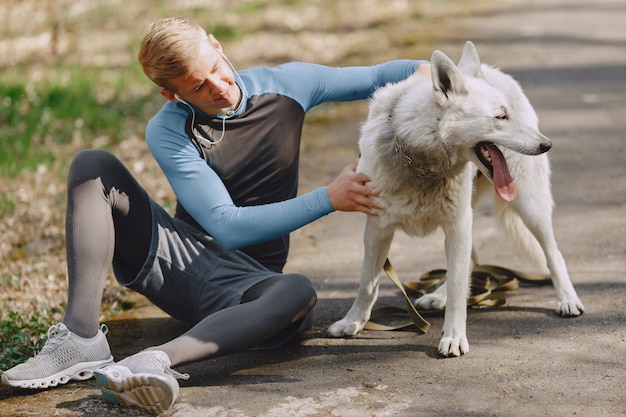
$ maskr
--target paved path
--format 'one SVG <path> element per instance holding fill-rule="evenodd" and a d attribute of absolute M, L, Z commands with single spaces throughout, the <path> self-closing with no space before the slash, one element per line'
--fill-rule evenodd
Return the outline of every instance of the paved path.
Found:
<path fill-rule="evenodd" d="M 273 352 L 241 354 L 180 368 L 193 376 L 182 384 L 181 397 L 169 416 L 269 417 L 274 416 L 623 416 L 626 412 L 626 238 L 626 25 L 626 4 L 622 1 L 573 0 L 569 1 L 507 1 L 492 9 L 476 9 L 471 13 L 444 17 L 442 24 L 451 29 L 434 45 L 457 60 L 466 38 L 474 41 L 484 61 L 498 66 L 517 77 L 539 114 L 542 132 L 552 139 L 553 188 L 556 204 L 554 228 L 573 280 L 587 310 L 581 318 L 563 319 L 553 314 L 555 295 L 551 288 L 522 288 L 509 296 L 507 307 L 469 312 L 470 354 L 458 359 L 439 359 L 436 348 L 443 319 L 434 317 L 430 334 L 367 332 L 353 339 L 324 339 L 324 329 L 348 310 L 356 290 L 361 257 L 362 216 L 336 213 L 294 234 L 289 270 L 306 272 L 315 282 L 320 295 L 314 330 L 301 342 Z M 116 408 L 103 402 L 92 382 L 36 393 L 1 394 L 0 416 L 141 416 L 137 410 Z M 344 107 L 331 125 L 307 127 L 302 188 L 336 172 L 356 155 L 355 138 L 364 108 Z M 118 358 L 174 335 L 181 327 L 148 306 L 134 309 L 131 317 L 111 323 L 110 342 Z M 415 241 L 399 235 L 392 248 L 391 258 L 403 279 L 415 279 L 418 273 L 444 265 L 441 233 Z M 527 270 L 525 263 L 499 234 L 488 205 L 478 207 L 474 235 L 482 261 Z M 382 287 L 382 301 L 400 303 L 398 295 L 387 282 Z"/>

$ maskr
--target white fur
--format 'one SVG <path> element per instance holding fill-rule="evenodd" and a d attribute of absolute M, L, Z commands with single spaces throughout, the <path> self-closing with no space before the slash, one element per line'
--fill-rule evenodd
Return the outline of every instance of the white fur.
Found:
<path fill-rule="evenodd" d="M 367 121 L 363 126 L 360 141 L 361 156 L 358 169 L 372 177 L 371 185 L 380 191 L 379 204 L 383 207 L 378 216 L 367 216 L 364 236 L 365 251 L 358 294 L 351 308 L 343 319 L 330 326 L 327 335 L 337 337 L 354 335 L 363 329 L 378 295 L 379 276 L 388 253 L 395 230 L 399 228 L 413 236 L 424 236 L 441 227 L 444 231 L 448 274 L 447 283 L 436 291 L 417 299 L 416 304 L 421 309 L 446 308 L 442 337 L 438 351 L 445 356 L 459 356 L 469 351 L 466 329 L 467 301 L 472 258 L 472 198 L 487 188 L 473 183 L 478 169 L 484 174 L 479 180 L 492 179 L 490 171 L 473 152 L 477 144 L 487 142 L 497 145 L 504 155 L 517 186 L 517 198 L 508 204 L 498 199 L 500 220 L 526 254 L 543 262 L 549 271 L 558 297 L 557 313 L 564 316 L 582 315 L 584 308 L 571 283 L 563 257 L 557 247 L 551 222 L 553 202 L 550 187 L 550 169 L 546 151 L 551 147 L 550 140 L 539 132 L 537 116 L 516 81 L 499 70 L 482 64 L 472 43 L 467 41 L 458 67 L 441 51 L 434 51 L 431 60 L 432 80 L 415 77 L 382 88 L 373 96 Z M 394 136 L 400 140 L 405 152 L 418 167 L 417 171 L 404 166 L 394 145 Z M 435 176 L 423 176 L 419 173 L 431 174 Z"/>

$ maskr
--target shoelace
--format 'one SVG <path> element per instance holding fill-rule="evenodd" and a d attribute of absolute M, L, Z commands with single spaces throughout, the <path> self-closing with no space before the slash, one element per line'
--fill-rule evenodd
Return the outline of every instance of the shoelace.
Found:
<path fill-rule="evenodd" d="M 185 373 L 186 374 L 180 373 L 172 369 L 162 361 L 158 358 L 155 356 L 151 356 L 149 357 L 151 361 L 151 362 L 164 372 L 173 376 L 177 379 L 182 379 L 186 380 L 190 378 L 190 375 Z"/>
<path fill-rule="evenodd" d="M 59 323 L 50 327 L 47 332 L 47 340 L 44 346 L 41 350 L 37 355 L 46 354 L 53 350 L 57 346 L 63 343 L 70 335 L 70 331 L 63 323 Z M 105 336 L 108 332 L 108 328 L 105 324 L 101 324 L 100 329 Z"/>
<path fill-rule="evenodd" d="M 70 330 L 62 324 L 57 324 L 59 325 L 54 325 L 49 328 L 47 334 L 48 339 L 45 344 L 41 351 L 36 356 L 48 353 L 53 350 L 57 346 L 63 343 L 70 335 Z"/>
<path fill-rule="evenodd" d="M 169 374 L 173 376 L 177 379 L 181 379 L 188 380 L 190 377 L 190 375 L 186 373 L 180 373 L 168 367 L 164 367 L 164 372 Z"/>

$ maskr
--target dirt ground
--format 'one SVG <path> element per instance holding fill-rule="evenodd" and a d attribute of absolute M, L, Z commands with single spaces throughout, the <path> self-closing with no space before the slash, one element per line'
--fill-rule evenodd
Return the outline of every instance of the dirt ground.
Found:
<path fill-rule="evenodd" d="M 351 339 L 324 338 L 325 329 L 346 312 L 355 296 L 362 254 L 361 240 L 363 216 L 338 212 L 294 233 L 288 270 L 306 273 L 315 283 L 319 298 L 313 330 L 302 339 L 276 351 L 243 353 L 179 368 L 192 376 L 181 384 L 181 397 L 167 416 L 271 417 L 294 416 L 612 416 L 626 416 L 626 238 L 626 116 L 626 4 L 619 0 L 540 0 L 524 1 L 504 0 L 497 9 L 478 7 L 470 13 L 443 15 L 437 23 L 455 29 L 432 44 L 457 60 L 465 40 L 473 40 L 483 61 L 500 67 L 518 78 L 539 115 L 541 131 L 554 141 L 550 156 L 553 169 L 554 229 L 573 282 L 587 310 L 582 317 L 566 319 L 554 315 L 555 295 L 551 287 L 523 287 L 509 294 L 505 307 L 469 311 L 468 320 L 469 355 L 445 360 L 436 354 L 443 318 L 431 317 L 431 332 L 420 336 L 413 332 L 366 332 Z M 307 126 L 304 138 L 302 169 L 302 192 L 328 180 L 357 154 L 356 137 L 366 110 L 363 104 L 338 106 L 332 122 Z M 115 407 L 103 401 L 92 380 L 40 392 L 0 389 L 0 416 L 143 416 L 138 410 Z M 117 359 L 173 337 L 185 328 L 140 300 L 137 307 L 107 323 L 113 352 Z M 389 255 L 402 280 L 416 279 L 421 272 L 444 266 L 442 234 L 438 233 L 425 239 L 411 239 L 399 233 Z M 490 207 L 485 201 L 477 209 L 474 230 L 475 242 L 481 261 L 528 271 L 528 265 L 508 244 L 495 225 Z M 401 304 L 401 299 L 390 283 L 383 282 L 380 304 Z"/>

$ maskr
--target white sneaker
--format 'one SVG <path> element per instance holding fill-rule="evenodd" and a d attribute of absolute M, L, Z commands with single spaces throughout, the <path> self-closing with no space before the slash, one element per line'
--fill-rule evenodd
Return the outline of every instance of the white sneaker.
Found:
<path fill-rule="evenodd" d="M 49 328 L 45 345 L 37 355 L 3 373 L 1 379 L 3 384 L 15 387 L 37 389 L 52 387 L 69 382 L 71 380 L 85 380 L 91 378 L 94 370 L 114 363 L 106 337 L 108 329 L 103 323 L 94 338 L 83 338 L 70 331 L 62 322 Z"/>
<path fill-rule="evenodd" d="M 177 372 L 169 368 L 171 361 L 165 352 L 158 350 L 148 350 L 133 355 L 113 365 L 106 367 L 95 372 L 95 379 L 106 400 L 114 404 L 125 406 L 135 406 L 147 412 L 157 415 L 169 409 L 175 402 L 179 392 L 179 385 L 176 379 L 188 379 L 190 375 Z"/>

